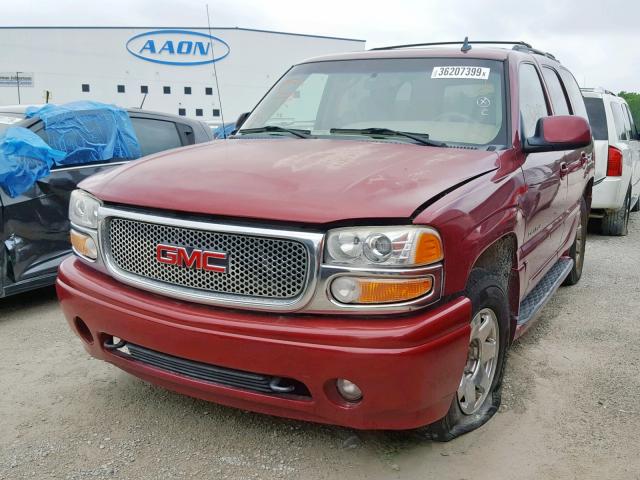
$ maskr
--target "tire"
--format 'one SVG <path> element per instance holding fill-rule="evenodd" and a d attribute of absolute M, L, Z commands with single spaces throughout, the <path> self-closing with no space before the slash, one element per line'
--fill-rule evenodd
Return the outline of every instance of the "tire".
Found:
<path fill-rule="evenodd" d="M 635 205 L 631 208 L 631 212 L 639 212 L 640 210 L 640 196 L 639 196 L 635 203 Z"/>
<path fill-rule="evenodd" d="M 581 278 L 586 250 L 587 230 L 589 215 L 588 208 L 584 197 L 581 201 L 581 214 L 580 221 L 573 244 L 569 250 L 569 255 L 575 263 L 570 273 L 562 284 L 568 286 L 577 284 Z"/>
<path fill-rule="evenodd" d="M 622 207 L 618 210 L 609 212 L 605 212 L 604 216 L 602 219 L 602 235 L 619 236 L 626 236 L 628 233 L 628 225 L 630 212 L 631 192 L 631 188 L 629 188 Z"/>
<path fill-rule="evenodd" d="M 472 303 L 472 330 L 467 360 L 458 391 L 454 396 L 452 403 L 446 416 L 440 420 L 419 430 L 421 435 L 431 440 L 445 442 L 478 428 L 487 422 L 498 410 L 501 400 L 501 389 L 509 337 L 509 314 L 508 299 L 503 286 L 504 281 L 496 275 L 482 268 L 472 270 L 469 278 L 466 294 Z M 486 367 L 483 363 L 482 354 L 485 350 L 489 356 L 495 350 L 490 380 L 484 379 L 483 383 L 489 386 L 488 391 L 483 389 L 473 381 L 474 386 L 472 390 L 474 399 L 470 401 L 467 396 L 469 382 L 473 377 L 474 367 L 486 373 Z M 483 341 L 473 337 L 483 329 L 474 327 L 474 323 L 485 328 L 489 324 L 496 327 Z M 493 349 L 485 347 L 490 342 L 492 332 L 494 336 Z M 488 319 L 492 314 L 494 319 Z M 484 378 L 481 374 L 478 378 Z"/>

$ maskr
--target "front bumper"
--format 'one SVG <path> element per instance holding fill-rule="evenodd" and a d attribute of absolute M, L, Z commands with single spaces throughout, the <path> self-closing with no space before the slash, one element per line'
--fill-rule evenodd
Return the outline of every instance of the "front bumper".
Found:
<path fill-rule="evenodd" d="M 393 318 L 367 318 L 308 315 L 283 315 L 236 311 L 181 302 L 126 286 L 87 266 L 74 257 L 61 264 L 56 288 L 63 311 L 72 329 L 83 339 L 85 348 L 92 356 L 109 362 L 138 377 L 177 392 L 226 405 L 273 415 L 363 429 L 410 429 L 434 422 L 446 414 L 458 386 L 467 356 L 471 305 L 468 299 L 461 297 L 431 311 Z M 308 398 L 263 394 L 204 381 L 174 373 L 117 355 L 103 347 L 102 341 L 115 336 L 152 350 L 181 358 L 228 368 L 294 379 L 304 384 L 311 394 Z M 335 389 L 336 378 L 346 378 L 358 384 L 364 396 L 360 402 L 351 404 L 341 401 Z M 78 332 L 77 317 L 86 324 L 94 341 L 88 342 L 86 332 Z"/>

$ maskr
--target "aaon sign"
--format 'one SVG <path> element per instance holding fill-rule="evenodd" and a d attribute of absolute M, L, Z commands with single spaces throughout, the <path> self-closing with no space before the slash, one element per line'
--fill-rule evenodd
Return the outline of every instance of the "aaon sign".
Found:
<path fill-rule="evenodd" d="M 127 41 L 126 48 L 131 54 L 141 59 L 155 63 L 184 66 L 202 65 L 219 61 L 226 57 L 230 51 L 229 45 L 219 38 L 200 32 L 186 30 L 167 29 L 146 32 L 132 37 Z"/>

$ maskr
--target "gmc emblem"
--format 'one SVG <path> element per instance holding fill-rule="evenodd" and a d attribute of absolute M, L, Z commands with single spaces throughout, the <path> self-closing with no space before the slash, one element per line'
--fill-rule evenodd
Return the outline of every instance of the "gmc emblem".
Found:
<path fill-rule="evenodd" d="M 158 244 L 156 248 L 156 260 L 161 263 L 207 271 L 222 273 L 227 273 L 228 263 L 227 253 L 216 252 L 168 245 Z"/>

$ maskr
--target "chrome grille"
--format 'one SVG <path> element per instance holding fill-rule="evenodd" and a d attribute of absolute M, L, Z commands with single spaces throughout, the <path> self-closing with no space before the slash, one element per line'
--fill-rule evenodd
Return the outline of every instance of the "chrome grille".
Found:
<path fill-rule="evenodd" d="M 303 244 L 295 240 L 216 232 L 170 226 L 120 218 L 110 218 L 108 228 L 108 253 L 114 266 L 123 271 L 145 279 L 213 293 L 284 300 L 297 298 L 302 295 L 307 280 L 309 260 L 307 250 Z M 156 246 L 161 244 L 226 253 L 228 260 L 227 274 L 161 263 L 156 260 Z"/>

